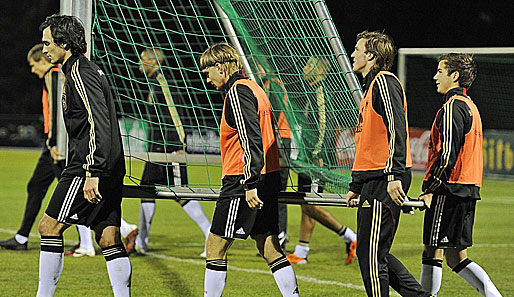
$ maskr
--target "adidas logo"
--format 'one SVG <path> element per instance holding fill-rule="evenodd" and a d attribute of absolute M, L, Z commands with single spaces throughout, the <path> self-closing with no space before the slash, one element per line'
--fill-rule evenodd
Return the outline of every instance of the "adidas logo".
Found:
<path fill-rule="evenodd" d="M 362 205 L 362 207 L 371 207 L 368 201 L 366 200 L 365 200 Z"/>
<path fill-rule="evenodd" d="M 237 234 L 244 235 L 245 233 L 244 229 L 242 227 L 238 229 L 235 233 Z"/>
<path fill-rule="evenodd" d="M 70 219 L 74 220 L 78 220 L 79 219 L 77 214 L 75 214 L 71 216 Z"/>
<path fill-rule="evenodd" d="M 446 235 L 444 238 L 440 240 L 440 243 L 448 243 L 449 241 Z"/>

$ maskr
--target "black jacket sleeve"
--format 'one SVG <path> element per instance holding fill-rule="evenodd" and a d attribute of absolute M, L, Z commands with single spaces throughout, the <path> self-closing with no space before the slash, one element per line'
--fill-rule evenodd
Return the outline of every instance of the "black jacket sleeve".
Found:
<path fill-rule="evenodd" d="M 47 91 L 48 96 L 49 108 L 49 132 L 47 136 L 46 145 L 49 149 L 57 144 L 57 114 L 58 108 L 62 108 L 60 102 L 58 99 L 58 86 L 59 72 L 55 71 L 51 71 L 50 74 L 45 76 L 45 87 Z"/>
<path fill-rule="evenodd" d="M 99 72 L 87 67 L 84 67 L 79 70 L 73 69 L 71 75 L 72 79 L 71 88 L 75 98 L 80 98 L 83 111 L 87 116 L 87 124 L 83 126 L 88 130 L 83 132 L 84 137 L 79 140 L 79 147 L 85 156 L 82 167 L 86 172 L 86 176 L 98 177 L 106 171 L 107 161 L 111 148 L 111 127 L 109 117 L 109 111 L 103 90 Z"/>
<path fill-rule="evenodd" d="M 438 154 L 438 157 L 429 171 L 429 178 L 424 184 L 424 192 L 433 192 L 448 181 L 451 173 L 455 165 L 462 146 L 463 146 L 466 134 L 470 131 L 472 122 L 472 115 L 466 103 L 459 100 L 452 100 L 441 109 L 437 114 L 435 124 L 439 131 L 441 148 Z"/>
<path fill-rule="evenodd" d="M 258 111 L 258 100 L 249 87 L 242 85 L 237 85 L 230 89 L 227 95 L 225 114 L 226 116 L 225 120 L 229 126 L 236 129 L 237 131 L 241 147 L 244 153 L 244 165 L 243 170 L 244 174 L 241 183 L 247 189 L 252 189 L 256 188 L 260 177 L 260 173 L 264 165 L 263 148 Z"/>
<path fill-rule="evenodd" d="M 404 99 L 402 86 L 396 78 L 390 75 L 380 75 L 377 80 L 373 88 L 373 108 L 382 118 L 388 133 L 389 149 L 389 157 L 386 162 L 384 172 L 387 177 L 388 181 L 399 180 L 406 167 L 407 145 L 407 136 L 406 119 L 404 111 Z"/>

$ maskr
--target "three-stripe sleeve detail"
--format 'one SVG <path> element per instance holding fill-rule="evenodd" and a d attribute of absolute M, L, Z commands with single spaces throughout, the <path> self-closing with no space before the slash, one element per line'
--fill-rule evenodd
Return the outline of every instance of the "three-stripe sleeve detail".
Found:
<path fill-rule="evenodd" d="M 238 95 L 236 88 L 237 88 L 237 84 L 230 89 L 228 93 L 228 97 L 230 101 L 237 129 L 239 138 L 244 154 L 245 163 L 243 167 L 244 178 L 240 181 L 243 185 L 246 181 L 251 178 L 251 161 L 252 163 L 251 153 L 249 145 L 249 141 L 244 120 Z"/>
<path fill-rule="evenodd" d="M 445 140 L 443 143 L 441 157 L 440 162 L 440 166 L 434 170 L 434 177 L 441 179 L 442 176 L 449 163 L 452 149 L 453 127 L 453 105 L 456 100 L 452 100 L 443 107 L 444 114 L 443 116 L 442 135 Z"/>
<path fill-rule="evenodd" d="M 95 125 L 93 116 L 86 90 L 79 72 L 79 60 L 72 67 L 71 76 L 75 84 L 76 89 L 83 102 L 85 107 L 88 114 L 87 118 L 90 125 L 89 138 L 89 153 L 86 157 L 86 164 L 83 165 L 84 170 L 89 171 L 90 166 L 94 164 L 94 154 L 96 150 L 96 142 Z"/>
<path fill-rule="evenodd" d="M 392 171 L 393 163 L 393 159 L 395 151 L 395 137 L 396 135 L 394 117 L 392 104 L 390 94 L 386 80 L 386 75 L 381 75 L 377 78 L 377 82 L 382 100 L 384 105 L 385 114 L 389 124 L 387 128 L 390 135 L 389 144 L 389 157 L 386 162 L 386 166 L 383 173 L 390 174 Z"/>

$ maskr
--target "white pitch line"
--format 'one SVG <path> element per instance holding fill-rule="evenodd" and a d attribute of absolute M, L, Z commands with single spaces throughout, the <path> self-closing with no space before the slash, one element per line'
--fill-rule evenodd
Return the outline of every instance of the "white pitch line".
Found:
<path fill-rule="evenodd" d="M 319 284 L 331 285 L 343 287 L 358 290 L 365 291 L 364 286 L 347 283 L 344 283 L 335 281 L 323 280 L 312 277 L 297 275 L 297 279 L 302 281 L 314 283 Z M 145 255 L 157 258 L 172 261 L 191 264 L 205 266 L 205 261 L 190 259 L 185 259 L 172 256 L 164 255 L 150 252 Z M 243 268 L 231 265 L 229 265 L 227 269 L 231 270 L 250 273 L 259 274 L 271 275 L 271 270 L 264 270 Z"/>

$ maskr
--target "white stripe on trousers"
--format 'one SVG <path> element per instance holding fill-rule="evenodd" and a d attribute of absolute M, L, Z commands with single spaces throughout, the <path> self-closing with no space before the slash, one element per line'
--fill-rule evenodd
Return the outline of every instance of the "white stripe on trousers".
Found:
<path fill-rule="evenodd" d="M 237 216 L 238 209 L 240 198 L 233 198 L 230 203 L 228 216 L 227 219 L 225 233 L 225 237 L 232 238 L 233 236 L 234 228 Z"/>
<path fill-rule="evenodd" d="M 437 243 L 439 234 L 443 211 L 445 199 L 446 195 L 440 195 L 438 197 L 436 206 L 434 210 L 434 214 L 431 233 L 431 238 L 429 244 L 431 246 L 437 246 L 438 242 Z"/>
<path fill-rule="evenodd" d="M 69 188 L 62 205 L 58 217 L 58 221 L 60 222 L 64 222 L 69 213 L 72 204 L 80 186 L 82 178 L 80 177 L 75 177 L 72 182 Z"/>
<path fill-rule="evenodd" d="M 379 245 L 381 224 L 382 208 L 382 204 L 378 201 L 374 199 L 373 208 L 373 213 L 370 238 L 369 257 L 369 263 L 370 281 L 372 293 L 372 296 L 381 296 L 381 289 L 379 277 L 378 256 L 378 252 Z"/>

